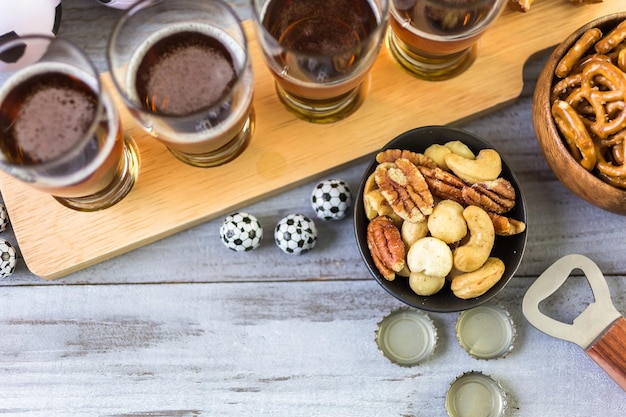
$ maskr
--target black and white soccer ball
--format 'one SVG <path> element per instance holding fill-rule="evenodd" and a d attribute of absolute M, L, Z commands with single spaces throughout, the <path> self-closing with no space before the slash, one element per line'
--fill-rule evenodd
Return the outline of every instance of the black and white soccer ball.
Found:
<path fill-rule="evenodd" d="M 0 232 L 2 232 L 6 230 L 9 224 L 9 219 L 7 210 L 4 204 L 0 202 Z"/>
<path fill-rule="evenodd" d="M 133 4 L 137 3 L 138 0 L 97 0 L 97 2 L 105 6 L 118 9 L 126 9 L 130 8 Z"/>
<path fill-rule="evenodd" d="M 17 256 L 15 248 L 7 241 L 4 239 L 0 239 L 0 278 L 4 278 L 12 275 L 15 269 L 17 262 Z"/>
<path fill-rule="evenodd" d="M 263 236 L 263 229 L 258 219 L 254 216 L 248 213 L 242 212 L 236 212 L 226 217 L 223 222 L 220 228 L 220 238 L 226 247 L 234 251 L 239 252 L 249 251 L 259 247 Z"/>
<path fill-rule="evenodd" d="M 284 252 L 288 254 L 299 255 L 306 253 L 315 247 L 317 239 L 317 230 L 314 222 L 306 216 L 301 214 L 290 214 L 282 219 L 278 222 L 274 232 L 274 237 L 276 245 Z"/>
<path fill-rule="evenodd" d="M 350 190 L 346 182 L 339 179 L 328 179 L 317 183 L 311 195 L 311 204 L 317 216 L 323 220 L 339 220 L 345 217 L 352 203 L 352 198 Z"/>
<path fill-rule="evenodd" d="M 56 36 L 60 27 L 62 10 L 61 0 L 17 0 L 13 1 L 5 0 L 0 2 L 0 44 L 5 41 L 19 38 L 26 35 L 39 35 Z M 25 43 L 0 53 L 0 71 L 13 71 L 40 59 L 47 49 L 40 42 L 35 46 L 28 46 Z"/>

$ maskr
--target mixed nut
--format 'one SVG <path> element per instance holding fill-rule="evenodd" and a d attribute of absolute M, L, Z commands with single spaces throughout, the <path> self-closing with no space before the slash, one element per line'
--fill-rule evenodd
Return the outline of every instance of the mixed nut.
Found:
<path fill-rule="evenodd" d="M 451 280 L 451 289 L 455 296 L 464 299 L 475 298 L 485 293 L 499 281 L 505 270 L 504 261 L 491 255 L 496 236 L 509 236 L 523 232 L 527 226 L 523 221 L 505 216 L 515 206 L 516 193 L 512 184 L 501 176 L 502 162 L 499 153 L 492 149 L 482 149 L 477 155 L 461 141 L 450 141 L 442 145 L 433 144 L 422 153 L 399 149 L 387 149 L 376 154 L 377 167 L 366 180 L 363 195 L 365 213 L 369 221 L 367 229 L 367 244 L 376 268 L 387 281 L 395 280 L 397 276 L 406 277 L 412 290 L 418 295 L 427 296 L 440 292 L 447 280 Z"/>

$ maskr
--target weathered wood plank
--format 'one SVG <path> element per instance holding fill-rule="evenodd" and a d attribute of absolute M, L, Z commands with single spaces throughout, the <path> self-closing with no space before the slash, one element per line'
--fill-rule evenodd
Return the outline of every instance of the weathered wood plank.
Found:
<path fill-rule="evenodd" d="M 92 416 L 193 416 L 208 415 L 267 416 L 446 416 L 443 401 L 447 386 L 458 374 L 475 369 L 497 378 L 509 393 L 515 416 L 622 416 L 626 405 L 626 395 L 579 347 L 539 333 L 522 318 L 519 300 L 531 280 L 515 279 L 496 300 L 510 310 L 519 331 L 515 350 L 502 360 L 481 361 L 470 358 L 456 342 L 453 329 L 457 314 L 431 314 L 440 334 L 435 356 L 415 368 L 401 368 L 391 363 L 378 352 L 373 337 L 377 322 L 400 304 L 380 290 L 373 280 L 342 282 L 305 282 L 172 285 L 128 285 L 15 287 L 2 289 L 0 307 L 0 413 L 18 416 Z M 562 302 L 582 304 L 586 301 L 575 284 L 548 305 L 557 316 L 569 312 Z M 626 311 L 626 279 L 610 279 L 611 292 L 623 294 L 614 301 L 619 310 Z"/>

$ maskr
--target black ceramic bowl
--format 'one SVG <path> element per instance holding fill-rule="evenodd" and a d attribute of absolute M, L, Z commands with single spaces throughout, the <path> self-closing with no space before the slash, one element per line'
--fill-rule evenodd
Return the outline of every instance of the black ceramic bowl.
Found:
<path fill-rule="evenodd" d="M 384 290 L 409 306 L 432 312 L 451 312 L 460 311 L 475 307 L 491 299 L 499 293 L 514 275 L 522 259 L 527 239 L 527 230 L 517 235 L 504 237 L 497 235 L 491 255 L 501 259 L 505 265 L 505 272 L 497 284 L 481 296 L 471 299 L 460 299 L 453 294 L 448 283 L 436 294 L 429 296 L 421 296 L 412 291 L 406 277 L 397 276 L 394 281 L 387 281 L 378 271 L 372 259 L 367 243 L 367 226 L 369 222 L 364 210 L 363 199 L 363 190 L 366 181 L 378 164 L 373 157 L 362 178 L 356 197 L 354 207 L 354 224 L 357 243 L 362 257 L 368 269 Z M 414 129 L 399 135 L 381 149 L 405 149 L 421 153 L 432 144 L 440 144 L 458 140 L 464 143 L 476 154 L 482 149 L 487 148 L 496 149 L 488 143 L 467 131 L 441 126 L 428 126 Z M 521 220 L 527 224 L 525 201 L 517 179 L 502 155 L 502 171 L 501 176 L 509 180 L 516 190 L 516 205 L 506 216 Z"/>

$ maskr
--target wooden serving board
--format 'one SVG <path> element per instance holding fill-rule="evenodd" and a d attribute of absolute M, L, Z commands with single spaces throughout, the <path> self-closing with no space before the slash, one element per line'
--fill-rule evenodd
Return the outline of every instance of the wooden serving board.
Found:
<path fill-rule="evenodd" d="M 250 21 L 244 22 L 250 44 L 255 80 L 256 131 L 248 147 L 236 160 L 221 167 L 205 169 L 189 167 L 178 161 L 160 144 L 146 134 L 137 126 L 116 97 L 126 130 L 135 138 L 140 150 L 140 171 L 138 181 L 129 195 L 114 207 L 96 213 L 82 213 L 65 208 L 48 195 L 32 189 L 4 174 L 0 174 L 0 187 L 22 255 L 31 272 L 45 279 L 55 279 L 144 245 L 229 212 L 312 178 L 340 165 L 371 153 L 402 132 L 423 125 L 442 125 L 473 117 L 517 98 L 523 86 L 522 73 L 525 61 L 533 54 L 557 44 L 575 29 L 593 19 L 625 8 L 621 1 L 606 0 L 602 3 L 576 7 L 563 0 L 537 0 L 529 13 L 506 11 L 483 37 L 477 60 L 467 72 L 454 79 L 441 82 L 426 82 L 414 78 L 400 69 L 383 48 L 370 76 L 370 92 L 361 108 L 346 120 L 331 125 L 315 125 L 297 119 L 285 110 L 275 95 L 273 79 L 264 65 L 260 48 Z M 113 92 L 108 74 L 103 74 L 103 83 Z"/>

